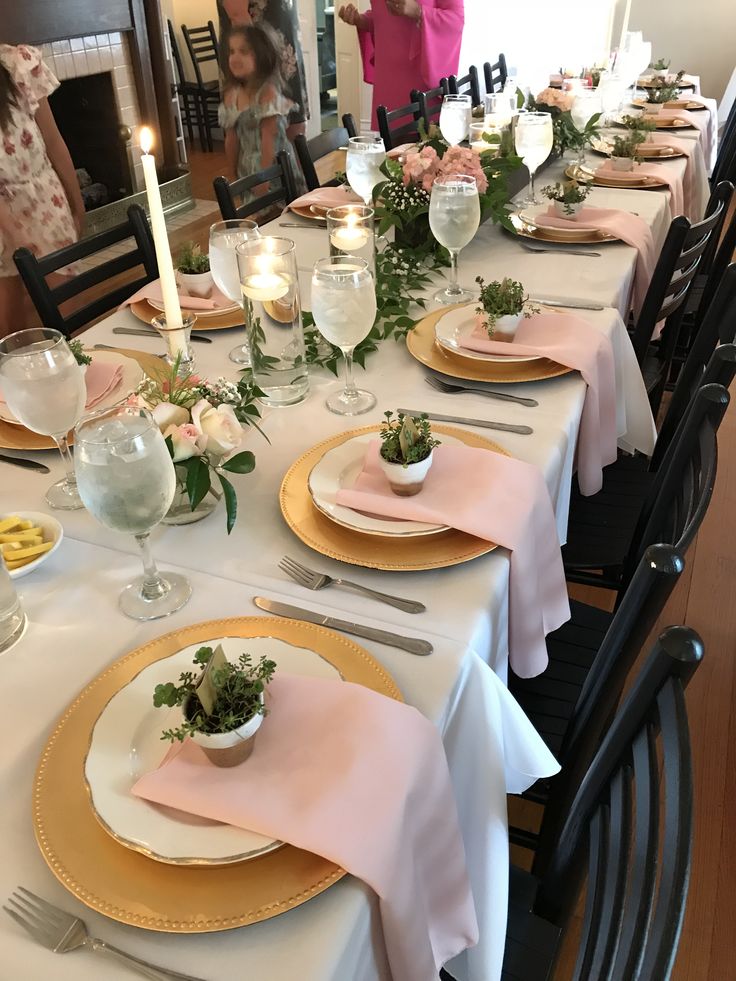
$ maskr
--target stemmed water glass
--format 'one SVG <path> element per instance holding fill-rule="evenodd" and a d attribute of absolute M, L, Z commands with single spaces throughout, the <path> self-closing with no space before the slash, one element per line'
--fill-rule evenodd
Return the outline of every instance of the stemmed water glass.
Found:
<path fill-rule="evenodd" d="M 240 304 L 245 314 L 244 299 L 241 289 L 237 259 L 235 249 L 239 244 L 260 237 L 259 229 L 256 222 L 248 219 L 233 219 L 215 223 L 210 227 L 209 242 L 209 253 L 210 267 L 214 281 L 219 290 L 231 300 Z M 247 343 L 234 347 L 229 354 L 230 360 L 244 367 L 250 367 L 251 363 L 250 352 Z"/>
<path fill-rule="evenodd" d="M 162 434 L 150 413 L 143 409 L 120 405 L 85 416 L 75 427 L 75 463 L 80 496 L 85 506 L 100 523 L 113 530 L 133 534 L 141 550 L 144 572 L 127 585 L 119 596 L 121 611 L 133 619 L 148 620 L 168 616 L 184 606 L 191 594 L 191 585 L 185 577 L 174 573 L 160 574 L 152 557 L 149 540 L 150 533 L 166 514 L 174 497 L 176 482 L 174 466 Z"/>
<path fill-rule="evenodd" d="M 515 145 L 518 155 L 522 157 L 524 164 L 528 168 L 530 176 L 528 197 L 524 200 L 524 204 L 538 204 L 535 194 L 534 181 L 536 170 L 547 158 L 552 150 L 553 142 L 553 126 L 551 114 L 544 112 L 527 112 L 519 114 L 517 121 L 515 133 Z"/>
<path fill-rule="evenodd" d="M 367 135 L 354 137 L 349 139 L 346 157 L 346 171 L 348 182 L 353 191 L 363 199 L 367 206 L 371 203 L 374 186 L 386 179 L 379 169 L 387 157 L 383 140 L 379 137 Z"/>
<path fill-rule="evenodd" d="M 576 128 L 582 133 L 590 120 L 595 114 L 601 111 L 600 97 L 596 91 L 586 90 L 580 90 L 575 96 L 571 111 L 571 118 Z M 586 159 L 586 143 L 583 139 L 577 164 L 581 167 L 585 165 Z"/>
<path fill-rule="evenodd" d="M 470 95 L 458 94 L 444 95 L 439 118 L 439 125 L 442 135 L 446 142 L 453 146 L 461 143 L 468 136 L 472 110 L 472 101 Z"/>
<path fill-rule="evenodd" d="M 365 413 L 376 405 L 376 397 L 372 393 L 357 388 L 353 380 L 352 367 L 353 352 L 356 345 L 368 335 L 374 323 L 377 309 L 374 280 L 366 260 L 351 256 L 333 256 L 316 261 L 314 266 L 311 285 L 312 314 L 317 328 L 328 341 L 341 349 L 345 359 L 345 386 L 343 390 L 328 397 L 325 404 L 329 410 L 339 415 L 353 416 Z"/>
<path fill-rule="evenodd" d="M 475 296 L 474 292 L 459 285 L 457 279 L 458 254 L 472 239 L 477 231 L 480 221 L 480 206 L 476 179 L 467 175 L 451 174 L 438 177 L 434 180 L 430 197 L 429 224 L 435 239 L 449 251 L 451 260 L 451 277 L 449 286 L 434 293 L 434 300 L 442 304 L 457 303 Z"/>
<path fill-rule="evenodd" d="M 11 334 L 0 341 L 0 386 L 4 400 L 15 417 L 29 430 L 53 438 L 57 444 L 66 468 L 66 476 L 49 488 L 46 494 L 46 501 L 53 509 L 72 510 L 84 507 L 77 490 L 73 462 L 69 448 L 68 435 L 83 413 L 87 396 L 84 374 L 61 332 L 46 328 L 32 328 Z"/>

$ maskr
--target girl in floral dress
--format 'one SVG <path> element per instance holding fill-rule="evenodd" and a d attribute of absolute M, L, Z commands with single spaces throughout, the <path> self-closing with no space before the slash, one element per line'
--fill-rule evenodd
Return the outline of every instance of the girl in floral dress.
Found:
<path fill-rule="evenodd" d="M 52 116 L 47 97 L 60 84 L 43 63 L 39 51 L 31 47 L 0 44 L 0 336 L 25 328 L 32 315 L 32 307 L 18 275 L 12 257 L 14 250 L 26 246 L 38 256 L 42 256 L 74 242 L 80 234 L 84 219 L 84 207 L 71 158 Z"/>
<path fill-rule="evenodd" d="M 231 28 L 228 39 L 228 58 L 222 104 L 219 109 L 219 122 L 225 132 L 225 150 L 232 175 L 237 178 L 250 175 L 273 164 L 277 153 L 283 150 L 294 156 L 286 134 L 286 118 L 293 104 L 281 92 L 277 50 L 268 33 L 260 27 L 248 25 Z M 253 193 L 244 195 L 244 203 L 253 199 Z M 266 188 L 263 184 L 255 193 L 265 193 Z M 298 173 L 296 165 L 293 172 Z"/>

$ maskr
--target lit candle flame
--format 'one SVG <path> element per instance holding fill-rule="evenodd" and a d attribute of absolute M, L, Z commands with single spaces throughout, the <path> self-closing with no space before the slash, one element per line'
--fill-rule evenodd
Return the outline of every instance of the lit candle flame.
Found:
<path fill-rule="evenodd" d="M 142 127 L 139 134 L 139 143 L 142 151 L 146 154 L 150 153 L 153 143 L 153 134 L 150 128 L 146 127 Z"/>

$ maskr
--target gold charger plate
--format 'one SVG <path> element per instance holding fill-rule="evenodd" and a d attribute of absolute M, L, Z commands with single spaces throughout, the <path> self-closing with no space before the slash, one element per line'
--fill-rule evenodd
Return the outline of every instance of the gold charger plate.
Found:
<path fill-rule="evenodd" d="M 517 235 L 521 237 L 561 244 L 597 244 L 597 245 L 620 241 L 615 236 L 598 230 L 584 229 L 578 232 L 573 229 L 558 230 L 553 228 L 541 227 L 534 224 L 532 220 L 522 218 L 519 213 L 513 213 L 509 216 Z"/>
<path fill-rule="evenodd" d="M 324 222 L 327 212 L 329 208 L 318 205 L 303 205 L 301 206 L 292 206 L 290 210 L 295 214 L 304 218 Z M 313 206 L 315 210 L 312 210 Z"/>
<path fill-rule="evenodd" d="M 652 78 L 640 79 L 637 82 L 636 87 L 645 89 L 652 88 L 656 88 L 661 86 L 661 80 L 656 80 Z M 688 82 L 682 81 L 678 84 L 677 88 L 681 90 L 689 89 L 694 90 L 696 85 L 692 82 Z"/>
<path fill-rule="evenodd" d="M 646 160 L 660 161 L 681 158 L 685 156 L 682 150 L 667 144 L 655 144 L 646 142 L 636 148 L 636 156 Z M 610 157 L 612 154 L 613 144 L 604 139 L 599 139 L 591 141 L 591 149 L 597 154 Z"/>
<path fill-rule="evenodd" d="M 426 537 L 403 539 L 361 534 L 334 522 L 316 508 L 309 493 L 308 480 L 310 472 L 325 452 L 355 436 L 379 431 L 380 426 L 368 426 L 343 433 L 317 444 L 300 457 L 288 470 L 282 482 L 279 499 L 282 515 L 295 535 L 308 546 L 321 554 L 353 565 L 387 571 L 421 571 L 452 566 L 474 559 L 495 549 L 497 545 L 454 529 Z M 509 456 L 505 450 L 491 441 L 466 431 L 433 424 L 433 432 L 454 436 L 469 446 L 487 449 Z"/>
<path fill-rule="evenodd" d="M 34 451 L 56 449 L 56 443 L 49 437 L 38 434 L 20 425 L 16 425 L 0 420 L 0 449 L 8 449 Z M 137 361 L 149 377 L 161 369 L 162 362 L 152 354 L 120 348 L 114 348 L 118 353 Z M 69 432 L 69 441 L 73 443 L 73 433 Z"/>
<path fill-rule="evenodd" d="M 678 109 L 690 111 L 699 111 L 707 109 L 707 106 L 699 102 L 692 100 L 672 100 L 662 105 L 666 109 Z M 652 106 L 652 104 L 643 99 L 632 100 L 631 105 L 637 108 L 646 109 Z"/>
<path fill-rule="evenodd" d="M 633 172 L 622 172 L 619 177 L 606 174 L 600 175 L 595 170 L 576 164 L 572 164 L 565 169 L 566 176 L 581 183 L 591 184 L 597 186 L 626 189 L 653 190 L 668 187 L 667 183 L 659 178 L 647 175 L 637 175 L 636 167 Z"/>
<path fill-rule="evenodd" d="M 240 307 L 221 314 L 198 318 L 195 327 L 195 331 L 206 331 L 226 329 L 239 326 L 243 328 L 243 313 Z M 150 326 L 153 318 L 160 315 L 161 311 L 152 306 L 147 300 L 143 299 L 130 304 L 130 311 L 140 320 Z M 187 311 L 183 309 L 183 312 L 187 312 L 197 316 L 197 311 Z"/>
<path fill-rule="evenodd" d="M 536 359 L 528 362 L 491 362 L 471 361 L 458 358 L 443 349 L 436 343 L 435 332 L 435 324 L 452 306 L 431 313 L 422 319 L 407 335 L 407 348 L 413 357 L 426 366 L 445 375 L 465 380 L 499 383 L 511 383 L 543 380 L 570 373 L 573 369 L 545 358 Z"/>
<path fill-rule="evenodd" d="M 164 865 L 120 845 L 106 833 L 94 816 L 84 778 L 84 764 L 93 726 L 106 703 L 144 667 L 189 645 L 224 636 L 236 637 L 273 636 L 297 646 L 310 647 L 334 665 L 345 678 L 400 701 L 402 697 L 391 675 L 362 648 L 336 633 L 317 626 L 285 619 L 245 617 L 203 622 L 169 633 L 131 652 L 107 668 L 78 695 L 59 720 L 43 752 L 35 778 L 33 793 L 33 822 L 37 842 L 45 860 L 62 885 L 86 905 L 119 922 L 156 931 L 176 933 L 201 933 L 235 928 L 275 916 L 319 894 L 346 874 L 339 866 L 313 854 L 288 845 L 244 864 L 210 867 Z"/>

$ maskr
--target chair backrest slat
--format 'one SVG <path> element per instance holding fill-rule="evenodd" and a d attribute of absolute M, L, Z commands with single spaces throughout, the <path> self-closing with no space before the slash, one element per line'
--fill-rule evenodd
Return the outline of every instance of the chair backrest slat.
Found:
<path fill-rule="evenodd" d="M 387 151 L 405 142 L 416 142 L 419 137 L 418 121 L 422 116 L 422 108 L 418 100 L 413 100 L 412 102 L 389 111 L 385 106 L 378 106 L 376 112 L 380 134 Z M 402 120 L 397 124 L 395 120 Z"/>
<path fill-rule="evenodd" d="M 209 20 L 206 26 L 191 28 L 183 24 L 181 28 L 194 70 L 197 83 L 201 87 L 205 85 L 200 66 L 201 64 L 214 61 L 220 66 L 217 36 L 213 22 Z"/>
<path fill-rule="evenodd" d="M 271 206 L 280 203 L 287 205 L 297 196 L 294 176 L 290 158 L 287 151 L 282 150 L 277 154 L 276 161 L 272 166 L 256 173 L 238 179 L 230 183 L 222 176 L 215 178 L 213 185 L 223 220 L 246 218 Z M 236 199 L 253 188 L 265 183 L 269 184 L 274 181 L 278 181 L 278 186 L 240 206 L 236 204 Z"/>
<path fill-rule="evenodd" d="M 175 82 L 179 85 L 183 85 L 186 80 L 181 54 L 176 36 L 175 29 L 171 19 L 167 19 L 168 31 L 172 56 L 175 68 Z"/>
<path fill-rule="evenodd" d="M 354 137 L 358 135 L 358 129 L 354 117 L 351 112 L 342 115 L 342 123 L 347 132 L 349 137 Z"/>
<path fill-rule="evenodd" d="M 316 161 L 337 150 L 346 146 L 349 135 L 347 129 L 343 127 L 339 127 L 324 132 L 308 141 L 301 133 L 294 138 L 294 147 L 308 190 L 313 190 L 321 185 L 314 165 Z M 334 180 L 326 183 L 335 184 Z"/>
<path fill-rule="evenodd" d="M 495 63 L 485 62 L 483 68 L 486 93 L 491 94 L 495 92 L 502 91 L 507 81 L 507 65 L 505 56 L 502 52 Z"/>
<path fill-rule="evenodd" d="M 454 75 L 449 76 L 447 80 L 449 93 L 454 94 L 470 94 L 472 103 L 474 107 L 480 104 L 481 100 L 478 70 L 476 66 L 470 66 L 468 73 L 464 76 L 460 78 Z"/>

